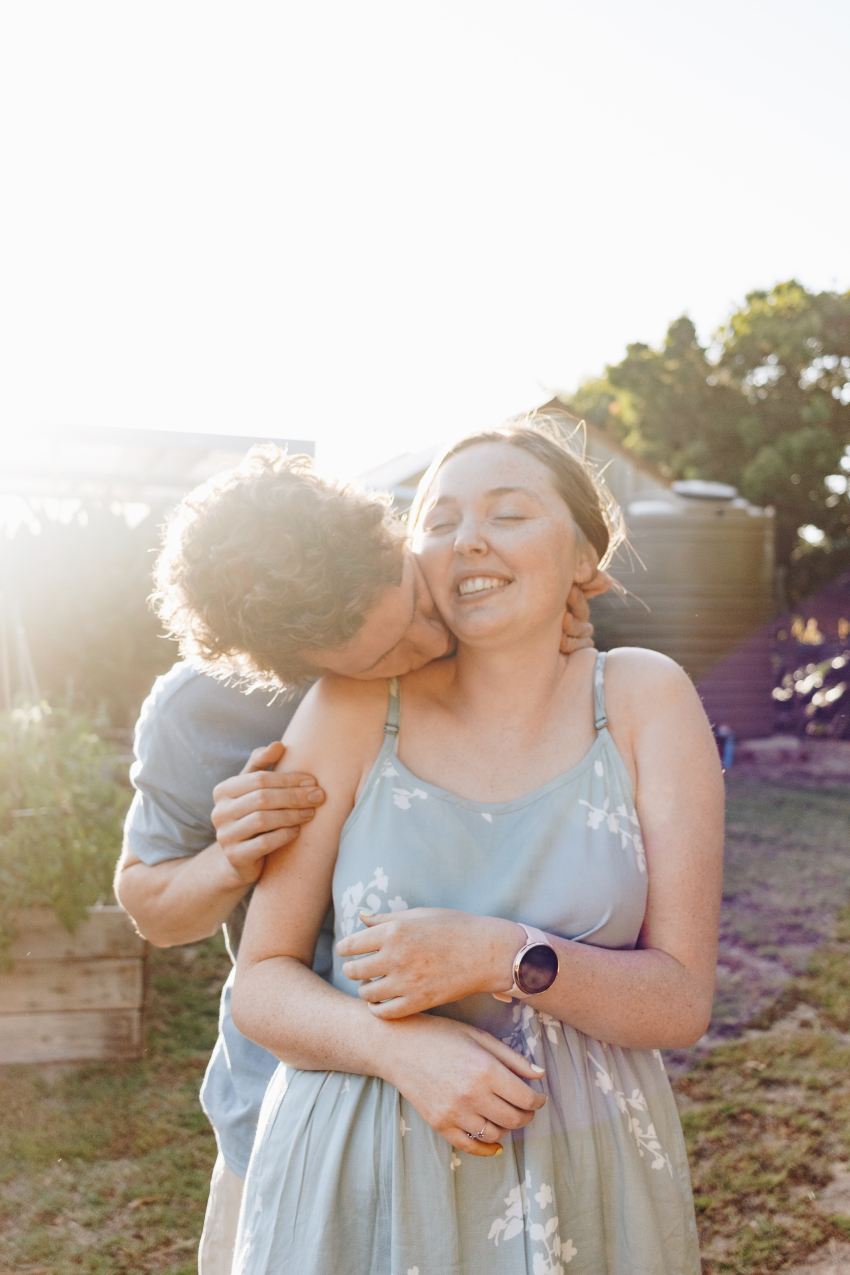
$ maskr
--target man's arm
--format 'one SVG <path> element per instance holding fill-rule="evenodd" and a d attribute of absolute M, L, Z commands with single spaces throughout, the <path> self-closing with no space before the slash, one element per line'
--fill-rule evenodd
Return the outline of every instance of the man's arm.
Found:
<path fill-rule="evenodd" d="M 213 789 L 212 825 L 217 839 L 195 854 L 148 864 L 135 855 L 126 841 L 116 870 L 115 891 L 119 903 L 132 918 L 139 932 L 154 945 L 163 947 L 196 942 L 215 934 L 260 875 L 267 855 L 291 842 L 325 798 L 312 775 L 276 772 L 266 769 L 279 763 L 286 749 L 277 741 L 254 751 L 240 774 L 222 782 Z M 149 792 L 141 800 L 154 801 Z"/>
<path fill-rule="evenodd" d="M 119 904 L 130 916 L 140 934 L 155 946 L 165 947 L 196 942 L 212 936 L 227 919 L 250 887 L 236 877 L 219 844 L 215 841 L 204 850 L 190 857 L 169 860 L 151 866 L 136 858 L 125 846 L 118 864 L 114 887 Z"/>

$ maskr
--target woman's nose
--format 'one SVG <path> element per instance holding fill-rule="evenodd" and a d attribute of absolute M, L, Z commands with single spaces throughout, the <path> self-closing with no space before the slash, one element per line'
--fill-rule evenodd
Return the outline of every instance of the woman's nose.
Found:
<path fill-rule="evenodd" d="M 455 552 L 465 554 L 487 553 L 487 546 L 481 525 L 477 520 L 464 520 L 458 527 L 455 534 L 454 546 Z"/>

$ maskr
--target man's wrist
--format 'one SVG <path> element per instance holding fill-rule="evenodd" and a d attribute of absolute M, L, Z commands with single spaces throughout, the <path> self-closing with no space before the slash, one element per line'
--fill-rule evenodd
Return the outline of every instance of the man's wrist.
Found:
<path fill-rule="evenodd" d="M 209 849 L 215 857 L 217 863 L 219 884 L 224 893 L 244 894 L 254 885 L 259 878 L 259 870 L 252 879 L 244 879 L 234 866 L 224 849 L 219 842 L 215 841 Z"/>

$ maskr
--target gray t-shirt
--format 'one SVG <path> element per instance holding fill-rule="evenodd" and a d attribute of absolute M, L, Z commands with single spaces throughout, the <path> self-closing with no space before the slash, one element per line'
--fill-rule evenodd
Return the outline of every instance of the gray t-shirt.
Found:
<path fill-rule="evenodd" d="M 178 663 L 155 683 L 142 708 L 136 727 L 131 779 L 136 790 L 125 824 L 125 843 L 130 852 L 149 866 L 199 853 L 216 839 L 210 818 L 215 785 L 240 771 L 252 750 L 282 736 L 299 702 L 270 701 L 268 692 L 245 693 L 210 678 L 186 663 Z M 201 1087 L 201 1104 L 215 1131 L 219 1148 L 229 1168 L 241 1176 L 245 1174 L 255 1134 L 260 1105 L 278 1059 L 242 1035 L 233 1024 L 230 1009 L 233 974 L 232 970 L 221 995 L 218 1038 Z M 333 931 L 327 924 L 317 945 L 313 968 L 323 977 L 330 975 Z M 247 895 L 228 920 L 226 932 L 229 949 L 234 956 L 248 904 Z"/>

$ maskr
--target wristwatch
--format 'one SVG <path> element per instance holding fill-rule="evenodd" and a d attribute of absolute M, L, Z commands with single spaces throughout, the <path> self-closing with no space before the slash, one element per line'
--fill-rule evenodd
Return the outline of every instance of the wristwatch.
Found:
<path fill-rule="evenodd" d="M 559 965 L 557 953 L 543 932 L 533 927 L 518 922 L 526 935 L 526 942 L 516 954 L 513 964 L 513 984 L 506 992 L 492 993 L 495 999 L 508 1002 L 515 997 L 533 996 L 547 990 L 553 983 L 558 973 Z"/>

